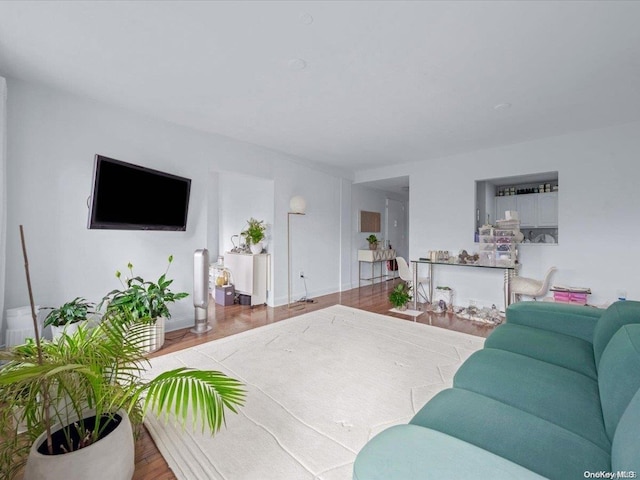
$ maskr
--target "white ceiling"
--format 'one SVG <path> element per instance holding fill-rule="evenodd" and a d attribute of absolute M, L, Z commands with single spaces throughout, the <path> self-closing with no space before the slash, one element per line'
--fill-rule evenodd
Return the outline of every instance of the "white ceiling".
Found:
<path fill-rule="evenodd" d="M 2 1 L 0 5 L 0 74 L 52 86 L 194 128 L 269 147 L 311 161 L 355 171 L 377 166 L 426 159 L 554 135 L 640 120 L 640 2 L 589 1 L 543 2 L 386 2 L 376 1 L 274 2 L 70 1 L 20 2 Z M 496 104 L 511 103 L 511 108 L 495 109 Z"/>

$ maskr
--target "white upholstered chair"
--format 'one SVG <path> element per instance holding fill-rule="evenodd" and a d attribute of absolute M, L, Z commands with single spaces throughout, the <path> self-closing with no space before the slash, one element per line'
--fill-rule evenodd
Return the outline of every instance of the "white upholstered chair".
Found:
<path fill-rule="evenodd" d="M 551 267 L 547 272 L 543 280 L 537 280 L 529 278 L 516 276 L 511 278 L 510 283 L 510 292 L 515 295 L 515 300 L 520 301 L 522 295 L 532 297 L 537 301 L 537 297 L 542 297 L 548 292 L 551 276 L 556 271 L 556 267 Z"/>
<path fill-rule="evenodd" d="M 413 288 L 413 271 L 403 257 L 395 257 L 398 265 L 398 273 L 401 279 L 407 283 L 409 287 L 413 289 L 413 294 L 423 298 L 425 303 L 430 302 L 424 285 L 429 285 L 430 277 L 417 277 L 417 284 L 416 288 Z"/>

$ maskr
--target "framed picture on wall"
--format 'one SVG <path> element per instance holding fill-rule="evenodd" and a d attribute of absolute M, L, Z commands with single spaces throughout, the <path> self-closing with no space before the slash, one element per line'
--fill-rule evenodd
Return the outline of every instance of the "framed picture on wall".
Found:
<path fill-rule="evenodd" d="M 360 210 L 360 232 L 381 232 L 381 214 L 378 212 L 372 212 Z"/>

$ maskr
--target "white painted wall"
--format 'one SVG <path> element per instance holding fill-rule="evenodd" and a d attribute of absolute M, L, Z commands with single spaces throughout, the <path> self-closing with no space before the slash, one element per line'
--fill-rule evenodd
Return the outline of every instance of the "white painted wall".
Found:
<path fill-rule="evenodd" d="M 28 298 L 18 235 L 18 224 L 25 226 L 36 303 L 55 306 L 78 295 L 95 301 L 118 284 L 113 273 L 133 261 L 137 273 L 153 278 L 164 272 L 166 256 L 173 254 L 175 258 L 171 271 L 175 290 L 191 292 L 193 283 L 192 258 L 195 249 L 214 246 L 220 235 L 215 213 L 209 210 L 215 202 L 209 192 L 217 171 L 242 174 L 247 172 L 273 183 L 274 197 L 271 253 L 274 267 L 274 295 L 277 304 L 286 301 L 286 241 L 286 214 L 291 196 L 299 193 L 307 198 L 308 212 L 295 232 L 294 268 L 306 270 L 311 295 L 338 291 L 339 286 L 340 176 L 299 164 L 295 159 L 271 150 L 155 120 L 120 109 L 9 78 L 8 117 L 7 212 L 7 278 L 5 308 L 27 305 Z M 186 232 L 161 232 L 90 230 L 86 228 L 93 162 L 96 153 L 192 178 L 190 210 Z M 188 298 L 172 309 L 174 327 L 193 323 L 193 307 Z M 131 202 L 153 202 L 136 197 L 135 192 L 122 192 L 131 196 Z M 303 291 L 298 281 L 295 292 Z"/>
<path fill-rule="evenodd" d="M 234 247 L 230 236 L 238 235 L 247 228 L 247 220 L 252 217 L 265 222 L 267 228 L 263 242 L 267 252 L 271 252 L 270 245 L 272 238 L 272 230 L 274 219 L 274 181 L 270 179 L 265 179 L 251 175 L 234 173 L 220 172 L 218 178 L 218 183 L 217 187 L 219 211 L 219 251 L 214 253 L 215 257 L 229 251 Z M 244 236 L 234 240 L 237 246 L 245 241 Z"/>
<path fill-rule="evenodd" d="M 524 245 L 520 246 L 521 275 L 540 278 L 552 264 L 558 267 L 552 283 L 591 287 L 593 294 L 589 301 L 598 304 L 613 301 L 618 288 L 626 290 L 630 299 L 640 299 L 640 283 L 638 279 L 640 256 L 637 245 L 640 234 L 640 190 L 637 185 L 640 172 L 640 122 L 616 127 L 555 137 L 445 158 L 435 162 L 406 164 L 399 167 L 374 169 L 356 175 L 356 183 L 406 174 L 410 174 L 410 195 L 411 215 L 410 258 L 424 257 L 428 250 L 477 250 L 473 238 L 474 180 L 558 170 L 560 186 L 559 197 L 559 221 L 562 232 L 559 245 Z M 456 303 L 464 304 L 469 299 L 477 299 L 485 304 L 501 303 L 502 273 L 452 267 L 436 267 L 437 284 L 449 285 L 456 289 Z"/>
<path fill-rule="evenodd" d="M 278 162 L 274 164 L 275 194 L 275 217 L 271 243 L 273 248 L 274 266 L 273 278 L 280 280 L 282 288 L 275 292 L 275 302 L 279 305 L 287 302 L 287 216 L 291 196 L 300 195 L 305 198 L 307 206 L 305 215 L 291 215 L 291 244 L 292 300 L 297 300 L 305 294 L 304 283 L 299 277 L 300 270 L 305 273 L 309 298 L 339 291 L 341 254 L 340 247 L 341 215 L 340 204 L 341 180 L 318 171 L 313 171 L 301 165 Z"/>
<path fill-rule="evenodd" d="M 209 252 L 210 263 L 216 263 L 218 254 L 220 250 L 219 233 L 219 173 L 216 171 L 208 171 L 207 192 L 207 240 L 206 245 Z"/>
<path fill-rule="evenodd" d="M 399 200 L 392 198 L 387 198 L 385 201 L 386 205 L 383 229 L 385 239 L 396 252 L 397 255 L 406 259 L 408 256 L 409 229 L 408 222 L 408 215 L 407 206 L 408 200 Z"/>
<path fill-rule="evenodd" d="M 123 269 L 131 260 L 138 275 L 157 279 L 164 271 L 168 254 L 176 257 L 170 274 L 175 278 L 174 288 L 178 291 L 192 292 L 192 255 L 194 250 L 206 246 L 206 211 L 204 183 L 198 179 L 199 171 L 206 171 L 207 140 L 205 135 L 177 128 L 163 122 L 154 122 L 88 101 L 9 80 L 8 172 L 7 308 L 28 304 L 28 299 L 19 243 L 18 224 L 24 224 L 36 304 L 55 306 L 78 295 L 97 302 L 107 291 L 120 286 L 113 273 Z M 95 153 L 147 166 L 193 179 L 187 232 L 143 232 L 87 229 L 87 200 L 91 192 L 91 178 Z M 193 316 L 190 301 L 183 301 L 172 310 L 178 319 Z M 152 198 L 137 198 L 136 192 L 122 192 L 133 202 L 154 204 Z"/>

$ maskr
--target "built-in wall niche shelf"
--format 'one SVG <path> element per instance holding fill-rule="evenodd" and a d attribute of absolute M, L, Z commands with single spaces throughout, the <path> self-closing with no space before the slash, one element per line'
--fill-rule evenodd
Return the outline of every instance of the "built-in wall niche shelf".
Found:
<path fill-rule="evenodd" d="M 559 189 L 558 172 L 542 172 L 544 173 L 480 180 L 476 181 L 475 231 L 478 232 L 481 227 L 486 224 L 495 224 L 496 220 L 504 218 L 506 211 L 517 211 L 520 222 L 520 228 L 525 238 L 524 243 L 539 244 L 554 244 L 559 242 L 559 222 L 558 218 L 559 204 Z"/>

